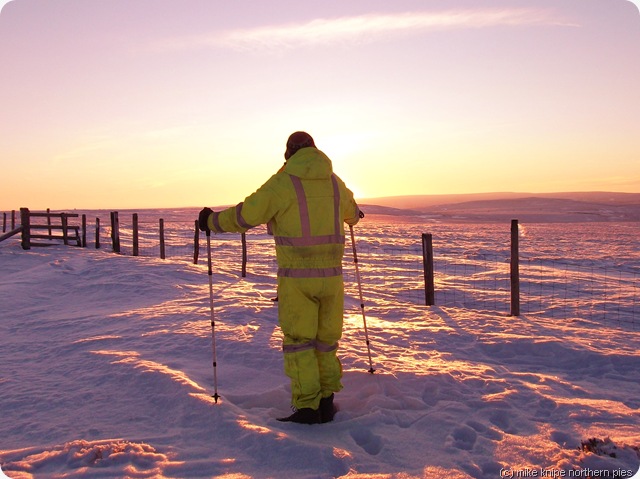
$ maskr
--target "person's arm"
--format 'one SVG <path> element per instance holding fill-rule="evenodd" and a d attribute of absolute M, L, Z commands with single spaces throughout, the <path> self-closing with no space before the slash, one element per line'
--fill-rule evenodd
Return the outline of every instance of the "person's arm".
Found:
<path fill-rule="evenodd" d="M 364 217 L 364 213 L 361 212 L 354 198 L 352 191 L 348 189 L 342 180 L 338 179 L 341 191 L 341 207 L 344 220 L 348 225 L 353 226 L 357 224 L 360 219 Z"/>
<path fill-rule="evenodd" d="M 275 192 L 273 186 L 276 180 L 274 176 L 255 192 L 249 196 L 242 202 L 237 205 L 218 212 L 213 212 L 208 219 L 208 225 L 211 230 L 216 233 L 223 232 L 237 232 L 242 233 L 253 227 L 269 222 L 277 212 L 280 206 L 281 200 L 280 196 Z"/>

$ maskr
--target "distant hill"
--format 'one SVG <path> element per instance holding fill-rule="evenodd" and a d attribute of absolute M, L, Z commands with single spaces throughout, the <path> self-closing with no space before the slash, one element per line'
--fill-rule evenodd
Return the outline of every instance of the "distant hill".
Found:
<path fill-rule="evenodd" d="M 541 194 L 503 192 L 475 194 L 402 196 L 359 200 L 364 212 L 372 214 L 403 216 L 418 216 L 431 221 L 478 222 L 500 222 L 512 219 L 518 219 L 524 222 L 559 222 L 640 221 L 640 193 L 594 192 L 545 193 Z"/>

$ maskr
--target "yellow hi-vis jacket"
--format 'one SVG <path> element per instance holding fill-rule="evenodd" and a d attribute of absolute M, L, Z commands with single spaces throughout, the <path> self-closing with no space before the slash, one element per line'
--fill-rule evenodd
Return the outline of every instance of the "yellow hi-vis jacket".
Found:
<path fill-rule="evenodd" d="M 272 177 L 254 193 L 236 206 L 211 215 L 208 220 L 209 228 L 215 232 L 243 232 L 254 226 L 268 222 L 275 239 L 278 270 L 279 321 L 283 334 L 284 371 L 291 381 L 292 404 L 296 407 L 318 409 L 321 398 L 341 390 L 342 367 L 336 353 L 342 332 L 343 307 L 342 259 L 344 251 L 344 221 L 353 226 L 359 219 L 359 211 L 351 192 L 333 172 L 330 159 L 314 147 L 307 147 L 299 150 L 289 158 L 284 168 Z"/>
<path fill-rule="evenodd" d="M 268 223 L 274 236 L 278 266 L 278 276 L 297 278 L 327 277 L 340 275 L 345 242 L 344 223 L 355 225 L 359 219 L 359 210 L 352 193 L 333 172 L 331 160 L 319 150 L 313 147 L 307 147 L 299 150 L 291 156 L 282 170 L 274 175 L 262 186 L 238 205 L 219 212 L 214 212 L 208 219 L 209 228 L 214 232 L 243 232 L 257 225 Z"/>

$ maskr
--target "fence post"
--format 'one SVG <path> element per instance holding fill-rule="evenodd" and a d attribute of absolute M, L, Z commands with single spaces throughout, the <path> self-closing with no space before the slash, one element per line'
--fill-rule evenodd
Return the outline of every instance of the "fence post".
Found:
<path fill-rule="evenodd" d="M 241 275 L 242 277 L 246 277 L 247 254 L 247 252 L 246 233 L 242 233 L 241 235 L 242 245 L 242 264 Z"/>
<path fill-rule="evenodd" d="M 30 250 L 30 214 L 28 208 L 21 208 L 20 211 L 21 216 L 22 234 L 22 248 L 25 250 Z"/>
<path fill-rule="evenodd" d="M 194 264 L 198 264 L 199 252 L 199 236 L 200 238 L 198 220 L 195 220 L 195 224 L 194 243 L 194 258 L 193 262 Z"/>
<path fill-rule="evenodd" d="M 69 244 L 68 239 L 68 218 L 65 213 L 62 213 L 61 216 L 62 231 L 63 237 L 63 241 L 64 245 L 68 245 Z M 49 210 L 47 210 L 47 216 L 49 225 L 50 221 Z M 51 237 L 51 229 L 49 229 L 50 233 L 49 234 Z"/>
<path fill-rule="evenodd" d="M 16 213 L 15 210 L 12 210 L 11 215 L 11 230 L 14 230 L 15 228 Z"/>
<path fill-rule="evenodd" d="M 112 248 L 115 250 L 114 228 L 114 227 L 114 211 L 110 212 L 110 218 L 111 230 L 110 237 L 111 235 Z"/>
<path fill-rule="evenodd" d="M 85 248 L 86 246 L 86 239 L 87 221 L 86 214 L 82 214 L 82 247 Z"/>
<path fill-rule="evenodd" d="M 165 259 L 165 248 L 164 227 L 164 221 L 163 219 L 159 219 L 159 223 L 160 243 L 160 255 L 161 259 Z"/>
<path fill-rule="evenodd" d="M 51 225 L 52 227 L 50 212 L 50 208 L 46 208 L 47 217 L 48 233 L 50 238 L 52 235 L 52 230 Z M 63 236 L 65 239 L 63 244 L 67 245 L 64 226 L 65 226 L 64 219 L 65 218 L 61 218 L 61 222 L 63 227 Z"/>
<path fill-rule="evenodd" d="M 432 234 L 422 234 L 423 265 L 424 269 L 425 293 L 425 302 L 427 306 L 435 305 L 435 293 L 434 274 L 433 257 L 432 238 Z"/>
<path fill-rule="evenodd" d="M 100 248 L 100 218 L 96 216 L 95 238 L 95 248 L 98 249 Z"/>
<path fill-rule="evenodd" d="M 118 213 L 119 212 L 115 211 L 111 213 L 111 227 L 112 245 L 114 253 L 120 253 L 120 247 L 119 224 Z"/>
<path fill-rule="evenodd" d="M 6 232 L 7 217 L 7 213 L 5 212 L 3 212 L 3 233 Z"/>
<path fill-rule="evenodd" d="M 520 294 L 519 271 L 519 237 L 518 220 L 514 218 L 511 222 L 511 250 L 510 271 L 511 293 L 511 309 L 510 316 L 520 316 Z"/>
<path fill-rule="evenodd" d="M 133 247 L 132 245 L 133 252 L 133 256 L 138 256 L 139 254 L 139 240 L 138 219 L 138 215 L 137 213 L 133 213 L 133 219 L 132 217 L 133 225 Z"/>

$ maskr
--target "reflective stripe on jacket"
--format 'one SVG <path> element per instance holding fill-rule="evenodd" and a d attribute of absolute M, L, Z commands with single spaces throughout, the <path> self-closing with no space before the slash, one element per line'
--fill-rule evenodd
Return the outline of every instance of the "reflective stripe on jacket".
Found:
<path fill-rule="evenodd" d="M 340 274 L 344 247 L 344 221 L 353 226 L 359 221 L 359 210 L 351 192 L 340 178 L 333 174 L 331 161 L 325 154 L 313 147 L 301 149 L 289 158 L 283 170 L 274 175 L 254 193 L 237 206 L 212 214 L 209 220 L 209 226 L 213 232 L 243 232 L 252 227 L 269 222 L 276 244 L 276 254 L 279 268 L 278 275 L 297 278 L 334 276 Z"/>

